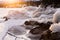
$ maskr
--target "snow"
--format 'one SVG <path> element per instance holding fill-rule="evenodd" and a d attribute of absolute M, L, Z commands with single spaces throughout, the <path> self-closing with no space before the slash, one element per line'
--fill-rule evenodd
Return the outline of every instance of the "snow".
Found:
<path fill-rule="evenodd" d="M 60 32 L 60 23 L 55 23 L 51 25 L 49 29 L 53 32 Z"/>
<path fill-rule="evenodd" d="M 20 25 L 22 25 L 23 24 L 25 20 L 17 20 L 11 19 L 3 23 L 1 23 L 0 27 L 3 27 L 1 28 L 0 29 L 1 29 L 0 33 L 1 34 L 0 37 L 1 40 L 4 36 L 4 34 L 5 36 L 9 29 L 11 30 L 10 31 L 10 33 L 12 29 L 11 29 L 9 28 L 11 28 L 15 29 L 13 28 L 20 30 L 20 35 L 21 35 L 26 32 L 26 29 L 22 27 L 20 27 Z M 13 31 L 12 30 L 12 32 L 13 32 Z M 19 25 L 19 26 L 18 26 L 18 25 Z"/>
<path fill-rule="evenodd" d="M 18 8 L 0 8 L 0 17 L 1 19 L 0 20 L 2 20 L 0 23 L 0 40 L 2 40 L 3 37 L 4 39 L 4 40 L 15 40 L 15 38 L 17 38 L 10 35 L 6 33 L 8 32 L 12 33 L 12 34 L 17 36 L 18 37 L 20 37 L 16 39 L 18 40 L 32 40 L 26 36 L 29 32 L 29 30 L 25 29 L 25 27 L 20 26 L 25 24 L 23 23 L 27 20 L 32 20 L 40 22 L 46 22 L 51 19 L 51 21 L 53 17 L 51 16 L 55 13 L 51 14 L 47 14 L 51 12 L 51 10 L 47 9 L 46 12 L 43 8 L 28 6 L 30 7 Z M 15 29 L 17 31 L 18 29 L 20 33 L 21 31 L 20 35 L 18 35 L 14 34 L 14 33 Z M 9 19 L 7 20 L 9 21 L 6 21 L 2 18 L 4 17 L 11 18 Z M 41 14 L 40 13 L 42 14 L 37 17 L 36 16 L 37 14 Z M 6 35 L 5 39 L 4 37 Z M 54 9 L 53 7 L 52 9 Z M 12 30 L 13 28 L 14 30 Z M 35 16 L 34 17 L 34 15 L 35 15 Z M 10 31 L 9 32 L 9 30 L 10 30 Z"/>
<path fill-rule="evenodd" d="M 53 16 L 53 22 L 55 23 L 60 22 L 60 10 L 56 11 L 56 12 Z"/>

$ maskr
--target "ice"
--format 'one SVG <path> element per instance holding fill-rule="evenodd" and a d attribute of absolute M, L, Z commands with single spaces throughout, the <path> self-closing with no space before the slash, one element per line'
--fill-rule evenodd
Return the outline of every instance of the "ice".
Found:
<path fill-rule="evenodd" d="M 49 7 L 46 10 L 44 8 L 40 8 L 40 7 L 33 7 L 34 6 L 24 7 L 24 8 L 0 8 L 0 13 L 1 14 L 0 17 L 2 17 L 0 20 L 2 22 L 0 23 L 0 40 L 2 40 L 2 38 L 4 38 L 4 40 L 15 40 L 16 37 L 9 35 L 7 32 L 9 32 L 8 30 L 10 30 L 10 33 L 12 33 L 12 35 L 15 35 L 13 32 L 17 29 L 19 30 L 19 32 L 21 32 L 21 34 L 20 35 L 16 35 L 17 37 L 19 37 L 19 38 L 17 38 L 17 40 L 32 40 L 26 36 L 29 33 L 29 30 L 25 29 L 25 27 L 23 27 L 21 25 L 23 25 L 26 20 L 33 20 L 33 21 L 38 21 L 39 22 L 40 21 L 40 22 L 46 22 L 46 21 L 51 19 L 52 20 L 53 16 L 54 13 L 52 14 L 52 13 L 50 13 L 52 9 L 55 10 L 54 8 L 51 8 Z M 10 18 L 6 22 L 5 19 L 3 19 L 3 17 L 7 17 L 7 18 Z M 12 31 L 12 29 L 15 29 Z M 48 14 L 49 12 L 50 14 Z M 38 17 L 36 17 L 37 15 Z M 4 38 L 5 35 L 5 38 Z M 40 13 L 41 13 L 41 14 Z M 39 15 L 40 14 L 40 15 Z M 11 29 L 11 30 L 10 29 Z M 26 32 L 26 33 L 25 33 Z"/>
<path fill-rule="evenodd" d="M 4 36 L 5 35 L 6 35 L 9 29 L 11 30 L 13 30 L 9 28 L 14 28 L 18 30 L 20 30 L 21 34 L 19 35 L 23 35 L 24 32 L 26 32 L 26 29 L 22 27 L 21 27 L 17 25 L 22 25 L 24 22 L 24 20 L 17 20 L 11 19 L 5 22 L 0 24 L 0 27 L 3 27 L 1 28 L 0 29 L 1 29 L 0 33 L 1 34 L 0 37 L 1 40 Z"/>

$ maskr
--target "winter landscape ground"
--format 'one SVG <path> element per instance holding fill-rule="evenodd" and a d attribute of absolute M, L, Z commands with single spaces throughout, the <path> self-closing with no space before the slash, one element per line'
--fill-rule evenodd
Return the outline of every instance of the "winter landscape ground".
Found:
<path fill-rule="evenodd" d="M 35 7 L 35 6 L 28 6 L 28 7 L 24 7 L 24 8 L 0 8 L 0 40 L 38 40 L 37 38 L 36 39 L 34 37 L 39 37 L 37 35 L 34 35 L 29 33 L 30 29 L 26 29 L 26 28 L 30 28 L 31 27 L 31 28 L 35 28 L 36 26 L 31 26 L 31 25 L 27 26 L 24 25 L 25 21 L 29 21 L 29 20 L 36 21 L 40 23 L 47 23 L 48 21 L 53 22 L 52 20 L 53 20 L 53 15 L 57 11 L 57 14 L 60 9 L 58 8 L 56 9 L 55 8 L 52 8 L 49 5 L 45 11 L 44 8 L 40 8 L 40 6 L 39 7 Z M 32 38 L 30 38 L 28 36 L 31 36 Z M 7 19 L 6 18 L 7 18 Z M 30 26 L 30 27 L 29 26 Z M 40 34 L 39 34 L 40 35 Z"/>

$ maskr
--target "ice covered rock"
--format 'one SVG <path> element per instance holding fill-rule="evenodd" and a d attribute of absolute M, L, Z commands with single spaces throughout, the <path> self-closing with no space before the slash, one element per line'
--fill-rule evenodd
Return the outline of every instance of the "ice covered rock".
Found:
<path fill-rule="evenodd" d="M 25 24 L 24 22 L 26 29 L 30 29 L 30 30 L 34 28 L 39 26 L 39 22 L 31 20 L 29 21 L 25 21 Z"/>
<path fill-rule="evenodd" d="M 37 24 L 40 25 L 36 27 L 31 29 L 28 35 L 28 37 L 32 39 L 33 40 L 34 39 L 39 40 L 39 38 L 40 38 L 42 33 L 47 30 L 48 30 L 50 26 L 52 23 L 53 22 L 49 22 L 45 23 L 41 23 Z"/>
<path fill-rule="evenodd" d="M 60 22 L 60 11 L 58 9 L 58 12 L 57 10 L 53 16 L 53 22 L 56 23 Z"/>
<path fill-rule="evenodd" d="M 51 25 L 49 29 L 53 32 L 60 32 L 60 23 L 56 24 L 58 23 L 55 23 Z"/>
<path fill-rule="evenodd" d="M 57 23 L 53 24 L 52 24 L 49 29 L 44 32 L 43 33 L 41 36 L 40 40 L 60 40 L 60 23 L 57 24 Z"/>
<path fill-rule="evenodd" d="M 39 7 L 37 8 L 36 11 L 33 12 L 33 17 L 38 17 L 42 14 L 51 15 L 49 14 L 54 14 L 56 11 L 57 10 L 53 8 L 49 6 L 45 8 Z"/>
<path fill-rule="evenodd" d="M 48 22 L 46 23 L 41 23 L 37 24 L 40 26 L 33 28 L 30 32 L 33 34 L 39 34 L 48 29 L 49 29 L 49 28 L 52 23 L 53 22 Z"/>

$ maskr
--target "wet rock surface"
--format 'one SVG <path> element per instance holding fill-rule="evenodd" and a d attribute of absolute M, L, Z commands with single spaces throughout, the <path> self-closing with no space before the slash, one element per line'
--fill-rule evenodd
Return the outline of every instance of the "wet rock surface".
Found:
<path fill-rule="evenodd" d="M 40 40 L 60 40 L 60 33 L 59 32 L 51 33 L 46 33 L 48 32 L 45 33 L 42 35 Z"/>
<path fill-rule="evenodd" d="M 31 29 L 30 33 L 35 34 L 39 34 L 48 29 L 49 29 L 49 28 L 52 23 L 53 22 L 48 22 L 46 23 L 41 23 L 40 22 L 39 27 L 34 27 L 36 28 Z"/>
<path fill-rule="evenodd" d="M 41 36 L 43 33 L 44 32 L 47 30 L 48 30 L 51 24 L 53 24 L 53 22 L 49 22 L 49 21 L 46 23 L 40 23 L 36 21 L 27 21 L 26 20 L 25 25 L 33 25 L 32 28 L 31 28 L 29 33 L 28 36 L 30 39 L 35 40 L 39 40 Z M 34 25 L 39 25 L 35 27 L 34 26 L 33 28 Z M 46 33 L 44 33 L 44 34 L 45 34 Z"/>

